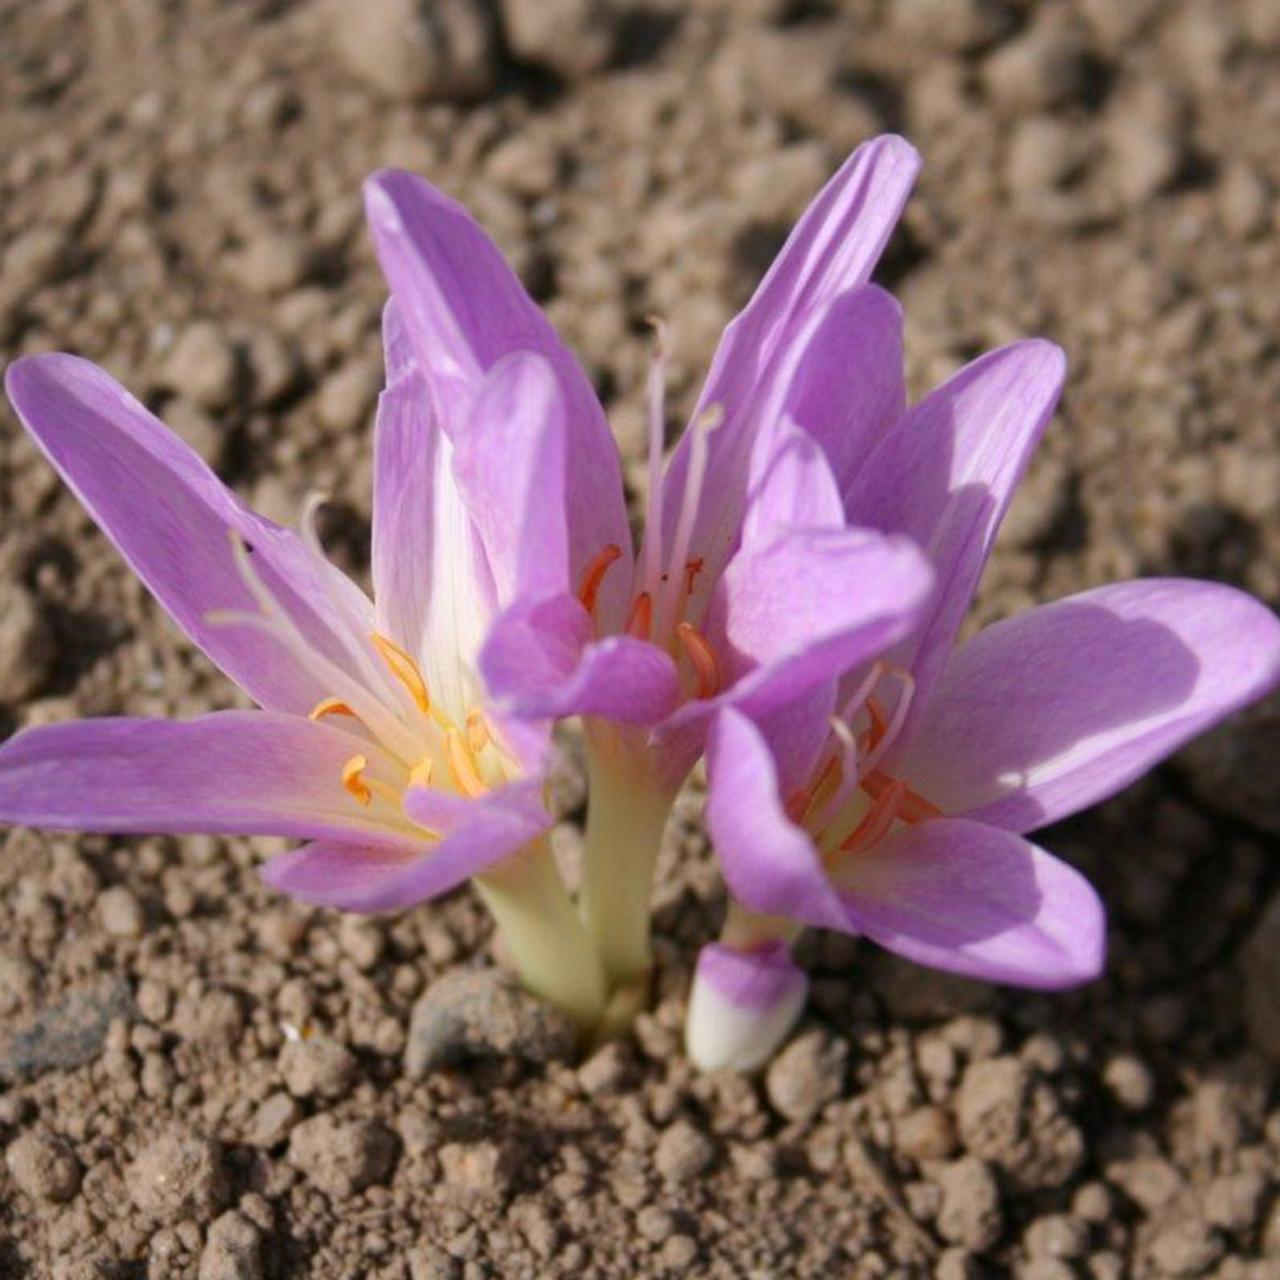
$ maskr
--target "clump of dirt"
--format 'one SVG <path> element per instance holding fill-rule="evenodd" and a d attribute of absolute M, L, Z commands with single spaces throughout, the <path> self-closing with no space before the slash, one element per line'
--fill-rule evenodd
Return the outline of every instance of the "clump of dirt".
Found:
<path fill-rule="evenodd" d="M 912 389 L 921 391 L 985 346 L 1038 333 L 1064 344 L 1073 364 L 1066 399 L 1006 527 L 979 601 L 984 619 L 1113 578 L 1156 572 L 1213 576 L 1280 600 L 1279 397 L 1280 10 L 1269 0 L 1107 3 L 1103 0 L 701 0 L 451 0 L 447 3 L 0 0 L 0 355 L 69 348 L 106 364 L 266 515 L 291 521 L 307 489 L 332 494 L 322 531 L 337 561 L 359 575 L 367 564 L 371 407 L 379 386 L 381 285 L 361 223 L 358 181 L 381 164 L 415 168 L 471 206 L 587 365 L 608 406 L 635 494 L 643 492 L 643 390 L 652 313 L 671 324 L 673 425 L 690 406 L 715 340 L 816 188 L 853 144 L 884 128 L 909 133 L 927 168 L 880 276 L 905 301 Z M 379 1280 L 657 1276 L 1266 1277 L 1280 1258 L 1277 961 L 1275 702 L 1241 720 L 1112 803 L 1044 836 L 1094 878 L 1112 911 L 1110 970 L 1090 989 L 1056 998 L 989 989 L 922 971 L 842 938 L 810 938 L 801 951 L 814 982 L 806 1023 L 761 1080 L 695 1075 L 678 1047 L 690 964 L 724 907 L 689 792 L 673 825 L 658 887 L 658 996 L 630 1038 L 574 1065 L 557 1050 L 423 1054 L 423 995 L 492 960 L 488 925 L 467 894 L 387 920 L 346 920 L 274 897 L 255 874 L 274 841 L 208 838 L 119 840 L 11 830 L 0 839 L 0 1274 L 71 1280 L 276 1280 L 357 1275 Z M 86 714 L 195 714 L 234 700 L 228 686 L 179 638 L 6 414 L 0 453 L 0 731 Z M 582 781 L 566 770 L 559 844 L 573 851 Z M 485 1030 L 467 1023 L 458 1044 L 483 1048 Z"/>

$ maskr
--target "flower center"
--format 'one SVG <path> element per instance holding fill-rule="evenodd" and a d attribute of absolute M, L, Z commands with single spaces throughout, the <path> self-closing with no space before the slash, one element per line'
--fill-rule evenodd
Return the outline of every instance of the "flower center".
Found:
<path fill-rule="evenodd" d="M 896 822 L 917 823 L 943 816 L 941 810 L 909 787 L 906 781 L 891 775 L 879 767 L 905 723 L 914 692 L 914 681 L 906 670 L 877 662 L 831 724 L 832 739 L 810 785 L 796 789 L 785 803 L 789 818 L 809 830 L 829 863 L 870 848 L 888 834 Z M 898 684 L 896 702 L 890 714 L 875 692 L 888 677 Z"/>

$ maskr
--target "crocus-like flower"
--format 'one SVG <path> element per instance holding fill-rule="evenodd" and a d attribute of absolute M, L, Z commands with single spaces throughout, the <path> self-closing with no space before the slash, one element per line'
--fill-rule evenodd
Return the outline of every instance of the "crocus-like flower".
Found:
<path fill-rule="evenodd" d="M 786 491 L 796 437 L 782 430 L 793 423 L 830 436 L 849 457 L 861 457 L 902 410 L 900 384 L 880 377 L 887 355 L 875 346 L 883 330 L 866 322 L 886 304 L 886 295 L 863 288 L 898 218 L 919 165 L 915 152 L 902 139 L 884 136 L 856 151 L 805 213 L 748 306 L 724 334 L 690 425 L 663 475 L 662 358 L 651 375 L 648 507 L 643 545 L 634 561 L 626 540 L 599 543 L 573 593 L 518 603 L 497 622 L 481 656 L 481 667 L 495 696 L 519 715 L 585 717 L 591 790 L 583 868 L 582 905 L 612 981 L 619 988 L 640 979 L 649 966 L 647 909 L 653 865 L 673 796 L 703 747 L 707 723 L 717 706 L 733 705 L 755 716 L 781 708 L 862 658 L 868 646 L 905 633 L 931 578 L 919 553 L 906 543 L 847 530 Z"/>
<path fill-rule="evenodd" d="M 307 516 L 300 535 L 246 511 L 190 449 L 100 369 L 66 354 L 25 357 L 7 370 L 7 392 L 28 430 L 112 541 L 189 637 L 263 709 L 219 712 L 188 721 L 107 719 L 29 729 L 0 747 L 0 821 L 121 833 L 156 831 L 278 834 L 308 841 L 265 866 L 267 882 L 306 901 L 361 911 L 399 909 L 475 877 L 528 984 L 588 1023 L 598 1014 L 605 992 L 599 960 L 554 867 L 544 836 L 550 821 L 543 799 L 547 726 L 505 718 L 490 705 L 475 663 L 491 620 L 506 608 L 562 593 L 588 569 L 577 548 L 622 545 L 628 532 L 616 452 L 591 386 L 490 243 L 461 208 L 409 174 L 384 173 L 365 186 L 370 222 L 393 295 L 383 324 L 389 373 L 376 424 L 372 575 L 375 603 L 325 559 Z"/>
<path fill-rule="evenodd" d="M 967 367 L 904 416 L 863 463 L 842 476 L 838 457 L 809 457 L 809 466 L 844 493 L 847 519 L 910 538 L 929 551 L 939 586 L 912 635 L 785 716 L 748 717 L 732 707 L 720 710 L 709 734 L 707 823 L 733 898 L 723 937 L 701 955 L 686 1029 L 690 1055 L 702 1066 L 756 1067 L 769 1056 L 804 1004 L 805 979 L 789 956 L 789 944 L 805 925 L 858 933 L 918 963 L 990 981 L 1054 990 L 1095 978 L 1104 962 L 1104 910 L 1086 879 L 1024 836 L 1118 791 L 1197 733 L 1274 687 L 1280 678 L 1280 621 L 1263 605 L 1231 587 L 1195 581 L 1141 580 L 1091 590 L 996 623 L 957 645 L 957 634 L 1007 504 L 1057 400 L 1065 367 L 1060 351 L 1048 343 L 1028 341 L 994 352 Z"/>

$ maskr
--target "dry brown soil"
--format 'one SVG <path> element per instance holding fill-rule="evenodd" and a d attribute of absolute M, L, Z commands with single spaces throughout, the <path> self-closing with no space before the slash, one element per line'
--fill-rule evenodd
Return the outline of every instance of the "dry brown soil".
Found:
<path fill-rule="evenodd" d="M 649 314 L 669 320 L 675 348 L 673 430 L 723 325 L 745 298 L 808 197 L 853 144 L 886 127 L 907 132 L 927 159 L 919 190 L 880 275 L 906 302 L 912 387 L 920 391 L 981 349 L 1025 333 L 1051 336 L 1070 352 L 1070 390 L 999 545 L 979 606 L 986 617 L 1136 572 L 1205 574 L 1280 600 L 1280 204 L 1280 6 L 1273 1 L 1029 0 L 617 0 L 350 0 L 0 0 L 0 361 L 27 350 L 73 349 L 108 365 L 264 512 L 290 521 L 308 489 L 334 495 L 323 530 L 339 563 L 363 574 L 368 546 L 370 409 L 379 384 L 381 283 L 360 221 L 359 179 L 384 163 L 413 167 L 467 202 L 507 251 L 597 380 L 636 483 Z M 488 927 L 470 896 L 366 923 L 289 904 L 258 883 L 268 840 L 80 838 L 14 829 L 0 842 L 0 1276 L 45 1278 L 479 1280 L 484 1277 L 1066 1277 L 1280 1276 L 1279 714 L 1273 702 L 1113 802 L 1043 837 L 1092 876 L 1111 908 L 1111 961 L 1105 981 L 1066 997 L 1028 995 L 947 981 L 839 938 L 806 943 L 814 995 L 800 1034 L 762 1081 L 695 1076 L 677 1039 L 690 964 L 724 906 L 690 793 L 673 832 L 658 892 L 659 996 L 631 1038 L 582 1065 L 507 1057 L 409 1074 L 410 1010 L 438 976 L 492 961 Z M 5 412 L 0 413 L 0 732 L 80 714 L 197 714 L 234 696 L 166 622 Z M 572 854 L 583 795 L 570 766 L 561 785 L 563 849 Z"/>

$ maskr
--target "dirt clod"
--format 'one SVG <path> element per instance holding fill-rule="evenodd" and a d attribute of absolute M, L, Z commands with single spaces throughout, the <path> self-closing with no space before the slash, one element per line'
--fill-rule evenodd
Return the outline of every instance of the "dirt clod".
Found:
<path fill-rule="evenodd" d="M 125 1171 L 125 1182 L 131 1201 L 145 1214 L 161 1224 L 174 1224 L 188 1218 L 206 1221 L 224 1207 L 230 1194 L 222 1147 L 212 1140 L 187 1133 L 174 1133 L 162 1136 L 148 1145 Z"/>
<path fill-rule="evenodd" d="M 801 1036 L 783 1049 L 769 1066 L 766 1075 L 766 1089 L 770 1102 L 779 1113 L 790 1120 L 799 1121 L 810 1119 L 828 1102 L 839 1096 L 842 1088 L 848 1053 L 847 1043 L 817 1030 Z"/>
<path fill-rule="evenodd" d="M 76 1195 L 81 1183 L 81 1168 L 75 1154 L 66 1142 L 51 1134 L 34 1132 L 23 1135 L 10 1144 L 5 1153 L 5 1162 L 11 1177 L 20 1189 L 32 1199 L 59 1203 L 69 1200 Z"/>
<path fill-rule="evenodd" d="M 322 1113 L 299 1123 L 291 1132 L 288 1151 L 288 1161 L 325 1194 L 338 1201 L 346 1199 L 388 1176 L 395 1162 L 397 1146 L 394 1135 L 381 1125 L 368 1121 L 341 1122 L 329 1113 Z"/>

